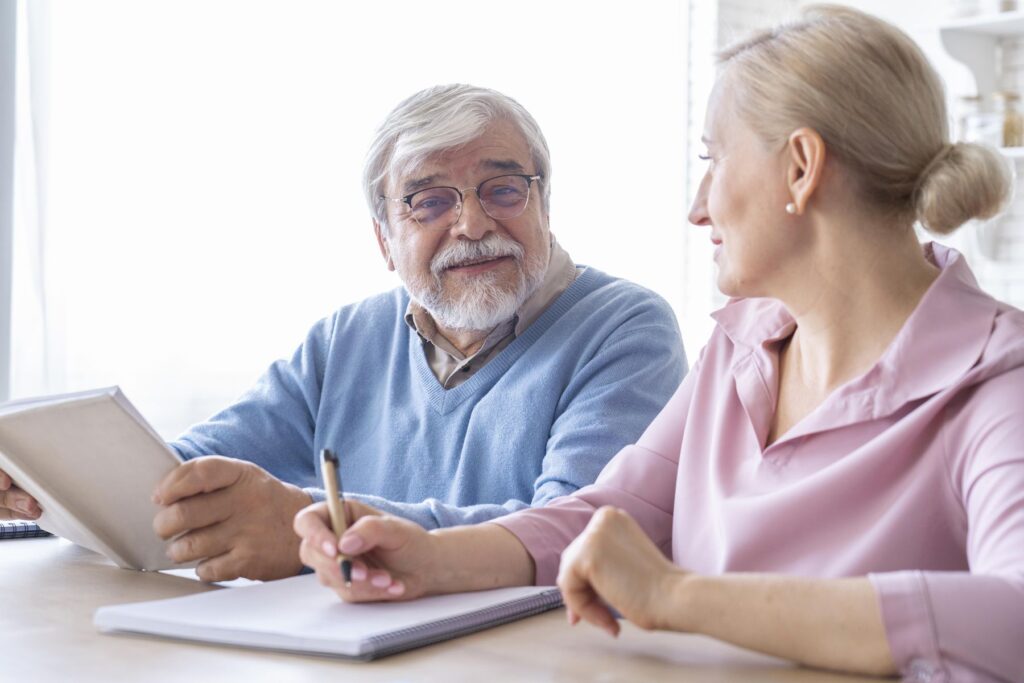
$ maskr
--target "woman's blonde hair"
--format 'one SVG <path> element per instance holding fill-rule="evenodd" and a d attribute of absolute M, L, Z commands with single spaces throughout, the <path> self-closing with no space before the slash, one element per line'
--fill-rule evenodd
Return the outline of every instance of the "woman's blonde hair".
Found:
<path fill-rule="evenodd" d="M 939 77 L 915 42 L 899 29 L 875 17 L 850 8 L 816 4 L 803 9 L 800 20 L 758 33 L 721 51 L 717 58 L 732 82 L 739 85 L 737 100 L 742 118 L 770 144 L 783 144 L 797 127 L 810 127 L 821 135 L 830 153 L 851 173 L 865 199 L 902 218 L 918 220 L 933 233 L 949 233 L 971 218 L 990 218 L 1000 211 L 1008 198 L 1011 178 L 1006 161 L 992 148 L 972 143 L 950 143 L 943 85 Z"/>

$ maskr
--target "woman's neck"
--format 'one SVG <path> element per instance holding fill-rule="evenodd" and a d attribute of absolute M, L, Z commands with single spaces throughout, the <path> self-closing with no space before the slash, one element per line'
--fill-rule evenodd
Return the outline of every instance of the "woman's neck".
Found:
<path fill-rule="evenodd" d="M 797 328 L 785 351 L 789 368 L 801 375 L 802 385 L 825 394 L 868 370 L 881 356 L 907 320 L 940 271 L 927 260 L 911 227 L 832 225 L 828 232 L 833 239 L 819 239 L 808 255 L 808 261 L 795 271 L 803 273 L 787 286 L 782 285 L 778 296 L 796 320 Z"/>

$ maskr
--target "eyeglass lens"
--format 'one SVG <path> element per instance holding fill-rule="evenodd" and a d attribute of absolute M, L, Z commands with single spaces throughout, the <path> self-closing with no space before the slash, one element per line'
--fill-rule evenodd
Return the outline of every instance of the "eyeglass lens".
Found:
<path fill-rule="evenodd" d="M 483 209 L 493 219 L 507 219 L 516 217 L 522 213 L 529 199 L 530 181 L 526 178 L 514 174 L 490 179 L 481 184 L 476 190 Z M 425 228 L 445 229 L 457 222 L 461 213 L 462 203 L 459 193 L 454 188 L 438 187 L 415 192 L 409 199 L 409 203 L 412 217 Z"/>

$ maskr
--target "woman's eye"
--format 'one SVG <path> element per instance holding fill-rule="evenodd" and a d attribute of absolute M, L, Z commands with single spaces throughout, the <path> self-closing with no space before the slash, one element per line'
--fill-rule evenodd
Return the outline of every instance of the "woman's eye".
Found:
<path fill-rule="evenodd" d="M 705 161 L 706 162 L 711 160 L 711 155 L 699 154 L 698 157 L 701 161 Z"/>

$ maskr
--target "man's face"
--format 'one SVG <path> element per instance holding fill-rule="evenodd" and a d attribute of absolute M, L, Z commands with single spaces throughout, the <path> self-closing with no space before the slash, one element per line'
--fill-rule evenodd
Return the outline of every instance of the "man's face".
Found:
<path fill-rule="evenodd" d="M 514 218 L 496 219 L 486 213 L 473 189 L 494 176 L 535 173 L 527 143 L 514 124 L 506 121 L 494 121 L 476 139 L 462 147 L 437 154 L 403 176 L 389 179 L 386 195 L 396 199 L 427 188 L 446 186 L 464 190 L 461 214 L 449 228 L 429 228 L 414 219 L 406 203 L 388 201 L 386 237 L 377 227 L 381 248 L 390 269 L 396 270 L 414 299 L 427 309 L 440 326 L 453 329 L 488 330 L 511 318 L 523 302 L 539 286 L 551 255 L 547 216 L 542 207 L 542 190 L 534 180 L 524 211 Z"/>

